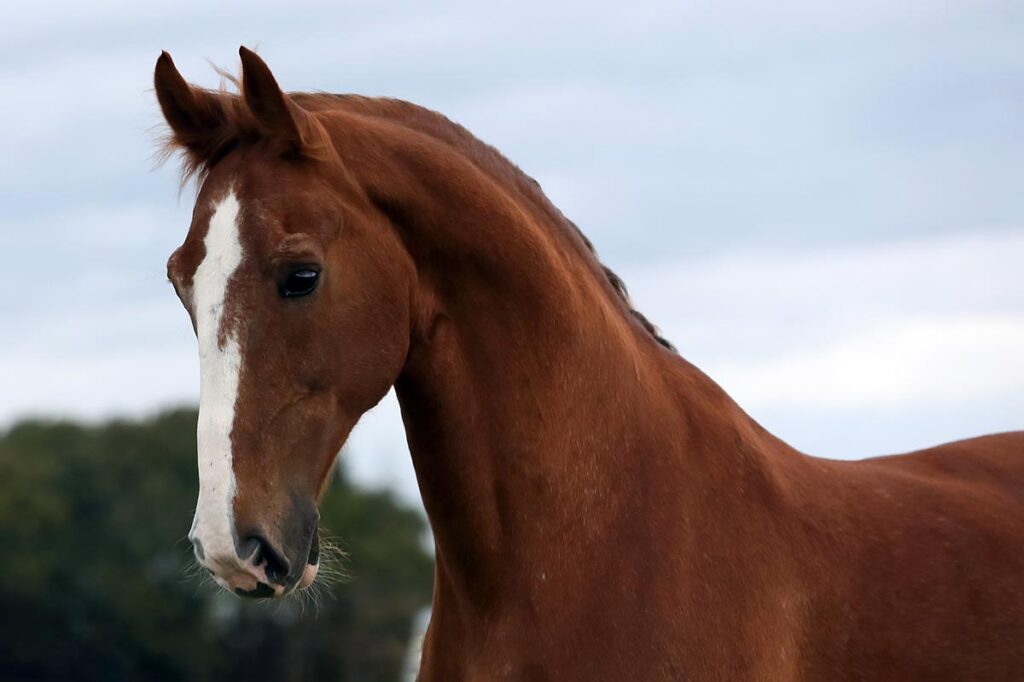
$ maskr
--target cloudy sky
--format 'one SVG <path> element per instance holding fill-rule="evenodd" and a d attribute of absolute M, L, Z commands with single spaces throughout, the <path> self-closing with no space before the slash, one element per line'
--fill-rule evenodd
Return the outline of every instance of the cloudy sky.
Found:
<path fill-rule="evenodd" d="M 1024 5 L 1018 2 L 634 2 L 625 3 L 342 2 L 234 5 L 199 2 L 7 3 L 0 19 L 0 111 L 0 426 L 27 414 L 97 417 L 142 413 L 197 400 L 198 366 L 192 329 L 164 277 L 165 258 L 183 238 L 191 209 L 191 193 L 178 194 L 174 164 L 155 169 L 152 158 L 160 118 L 149 84 L 159 50 L 168 49 L 187 78 L 207 86 L 218 82 L 207 60 L 233 69 L 239 43 L 258 48 L 286 88 L 397 96 L 440 110 L 499 148 L 538 180 L 631 286 L 637 304 L 691 360 L 700 365 L 766 426 L 804 451 L 845 458 L 900 451 L 979 433 L 1024 428 Z M 416 497 L 396 403 L 390 398 L 359 425 L 346 458 L 356 477 Z"/>

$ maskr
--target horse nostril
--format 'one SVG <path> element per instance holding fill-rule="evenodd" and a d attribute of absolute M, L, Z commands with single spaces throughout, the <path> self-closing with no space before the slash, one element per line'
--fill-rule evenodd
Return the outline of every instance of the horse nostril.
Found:
<path fill-rule="evenodd" d="M 250 536 L 241 548 L 241 558 L 246 559 L 250 558 L 254 566 L 263 566 L 267 579 L 274 583 L 283 584 L 290 572 L 290 566 L 288 560 L 278 551 L 261 535 Z"/>

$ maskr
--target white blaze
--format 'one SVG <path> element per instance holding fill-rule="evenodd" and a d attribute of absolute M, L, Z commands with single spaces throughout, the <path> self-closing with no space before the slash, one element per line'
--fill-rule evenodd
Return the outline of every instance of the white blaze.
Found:
<path fill-rule="evenodd" d="M 234 560 L 237 554 L 234 541 L 233 501 L 235 493 L 231 438 L 241 365 L 239 344 L 233 332 L 220 334 L 228 284 L 242 259 L 242 247 L 239 237 L 239 201 L 232 190 L 215 207 L 204 241 L 206 255 L 193 276 L 193 300 L 200 358 L 200 403 L 197 436 L 200 489 L 195 516 L 190 536 L 201 541 L 206 564 L 211 565 Z"/>

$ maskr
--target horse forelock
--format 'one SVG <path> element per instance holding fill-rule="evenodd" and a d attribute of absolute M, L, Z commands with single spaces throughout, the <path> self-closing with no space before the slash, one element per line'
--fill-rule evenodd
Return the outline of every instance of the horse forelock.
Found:
<path fill-rule="evenodd" d="M 219 125 L 203 131 L 202 136 L 191 136 L 168 127 L 158 140 L 157 163 L 162 163 L 177 155 L 180 159 L 180 179 L 182 188 L 192 182 L 197 189 L 202 186 L 211 169 L 239 145 L 274 141 L 264 131 L 243 97 L 243 81 L 220 67 L 212 66 L 221 79 L 217 88 L 194 88 L 199 93 L 206 96 L 220 107 L 215 115 Z M 299 147 L 280 148 L 275 151 L 281 155 L 291 155 L 299 158 L 328 159 L 333 151 L 326 133 L 313 116 L 303 119 L 304 141 Z"/>

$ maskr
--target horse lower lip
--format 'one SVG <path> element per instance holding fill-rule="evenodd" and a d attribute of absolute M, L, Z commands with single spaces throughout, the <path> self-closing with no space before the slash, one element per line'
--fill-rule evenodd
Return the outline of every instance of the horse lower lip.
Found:
<path fill-rule="evenodd" d="M 319 535 L 318 528 L 315 528 L 311 540 L 309 552 L 307 560 L 307 565 L 317 565 L 319 561 Z"/>
<path fill-rule="evenodd" d="M 296 586 L 297 589 L 304 589 L 313 583 L 318 572 L 319 556 L 319 534 L 318 529 L 314 529 L 310 544 L 306 565 L 300 578 Z"/>
<path fill-rule="evenodd" d="M 305 568 L 298 584 L 298 588 L 302 589 L 307 587 L 313 583 L 316 577 L 318 570 L 318 564 L 308 564 Z"/>
<path fill-rule="evenodd" d="M 234 592 L 241 597 L 254 598 L 269 598 L 280 595 L 277 589 L 263 582 L 258 582 L 256 588 L 251 590 L 246 590 L 239 588 L 235 588 Z"/>

